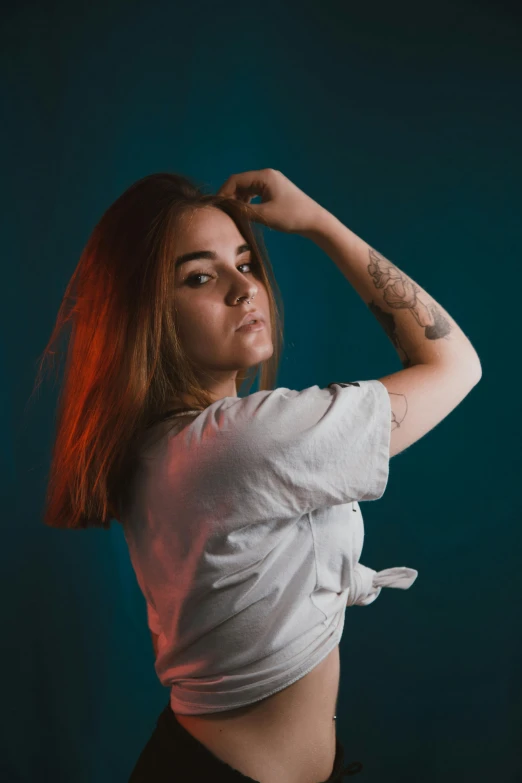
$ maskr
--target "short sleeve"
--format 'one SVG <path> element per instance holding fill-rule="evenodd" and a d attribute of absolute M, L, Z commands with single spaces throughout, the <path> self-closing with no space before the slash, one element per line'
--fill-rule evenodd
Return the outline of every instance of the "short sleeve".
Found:
<path fill-rule="evenodd" d="M 161 632 L 161 626 L 159 621 L 159 617 L 156 611 L 148 601 L 146 601 L 147 613 L 148 626 L 150 631 L 158 636 Z"/>
<path fill-rule="evenodd" d="M 242 399 L 228 411 L 235 417 L 235 439 L 238 454 L 228 486 L 249 507 L 249 511 L 282 516 L 303 514 L 314 509 L 357 501 L 376 500 L 383 496 L 388 480 L 391 425 L 391 405 L 387 388 L 378 379 L 369 381 L 330 383 L 325 389 L 315 385 L 300 391 L 282 388 L 254 393 Z"/>

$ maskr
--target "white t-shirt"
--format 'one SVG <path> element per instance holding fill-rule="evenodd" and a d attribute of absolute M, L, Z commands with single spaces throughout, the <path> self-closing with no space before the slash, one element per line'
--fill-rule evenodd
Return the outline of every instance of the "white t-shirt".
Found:
<path fill-rule="evenodd" d="M 387 388 L 377 380 L 332 384 L 323 389 L 316 385 L 297 391 L 282 387 L 241 397 L 224 397 L 203 410 L 152 426 L 143 447 L 132 487 L 130 502 L 122 524 L 135 574 L 146 601 L 149 629 L 159 636 L 155 669 L 161 683 L 170 689 L 172 711 L 188 715 L 228 710 L 261 700 L 297 681 L 321 662 L 341 640 L 347 604 L 369 605 L 385 586 L 408 588 L 418 572 L 402 566 L 378 572 L 359 563 L 364 537 L 363 521 L 358 501 L 381 499 L 388 481 L 391 408 Z"/>

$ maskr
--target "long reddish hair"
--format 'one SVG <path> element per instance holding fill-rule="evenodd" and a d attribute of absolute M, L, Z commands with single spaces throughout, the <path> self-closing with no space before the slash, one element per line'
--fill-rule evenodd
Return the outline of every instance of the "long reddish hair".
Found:
<path fill-rule="evenodd" d="M 274 352 L 268 360 L 237 374 L 236 394 L 246 381 L 245 393 L 249 391 L 259 371 L 259 390 L 274 389 L 283 343 L 282 300 L 259 226 L 254 224 L 250 204 L 208 193 L 184 176 L 172 173 L 157 173 L 143 177 L 123 192 L 102 216 L 90 235 L 64 295 L 51 336 L 41 358 L 36 381 L 39 386 L 46 361 L 54 364 L 57 338 L 67 335 L 66 361 L 55 413 L 55 429 L 44 511 L 44 524 L 58 528 L 110 527 L 111 519 L 119 519 L 140 440 L 150 423 L 172 407 L 172 402 L 185 393 L 198 402 L 190 407 L 203 410 L 214 401 L 198 381 L 181 343 L 176 326 L 176 314 L 173 306 L 174 266 L 171 251 L 181 217 L 189 210 L 211 206 L 221 209 L 233 219 L 246 242 L 251 245 L 254 272 L 267 288 Z"/>

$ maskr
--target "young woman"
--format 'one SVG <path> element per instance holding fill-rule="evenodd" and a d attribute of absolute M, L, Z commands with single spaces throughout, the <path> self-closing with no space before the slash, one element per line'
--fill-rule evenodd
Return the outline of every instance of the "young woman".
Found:
<path fill-rule="evenodd" d="M 267 169 L 230 176 L 216 195 L 207 195 L 185 178 L 172 174 L 153 174 L 135 183 L 108 209 L 94 230 L 68 288 L 46 354 L 66 321 L 73 323 L 49 484 L 45 523 L 57 527 L 109 526 L 113 517 L 122 524 L 135 574 L 144 596 L 156 657 L 155 670 L 162 684 L 170 688 L 169 699 L 131 773 L 130 782 L 252 780 L 262 783 L 315 783 L 340 780 L 361 770 L 361 762 L 347 763 L 334 727 L 340 673 L 339 646 L 347 606 L 370 604 L 385 587 L 409 588 L 418 572 L 402 566 L 378 572 L 361 564 L 363 521 L 358 501 L 380 499 L 387 485 L 390 460 L 433 428 L 460 403 L 481 377 L 480 363 L 474 348 L 453 319 L 423 289 L 276 170 Z M 277 288 L 257 224 L 310 238 L 329 255 L 372 311 L 398 351 L 404 370 L 379 379 L 314 385 L 300 391 L 275 386 L 282 337 Z M 245 380 L 251 383 L 260 372 L 259 392 L 237 396 Z M 258 194 L 261 204 L 249 203 Z"/>

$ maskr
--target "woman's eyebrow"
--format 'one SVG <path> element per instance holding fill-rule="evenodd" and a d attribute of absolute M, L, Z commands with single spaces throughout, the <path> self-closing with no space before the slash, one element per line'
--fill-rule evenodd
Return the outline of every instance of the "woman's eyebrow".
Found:
<path fill-rule="evenodd" d="M 202 259 L 217 260 L 217 255 L 214 251 L 206 250 L 202 250 L 200 251 L 194 251 L 178 256 L 175 262 L 175 268 L 177 269 L 183 264 L 196 259 Z M 243 243 L 236 248 L 236 256 L 241 255 L 242 253 L 252 249 L 250 243 Z"/>

